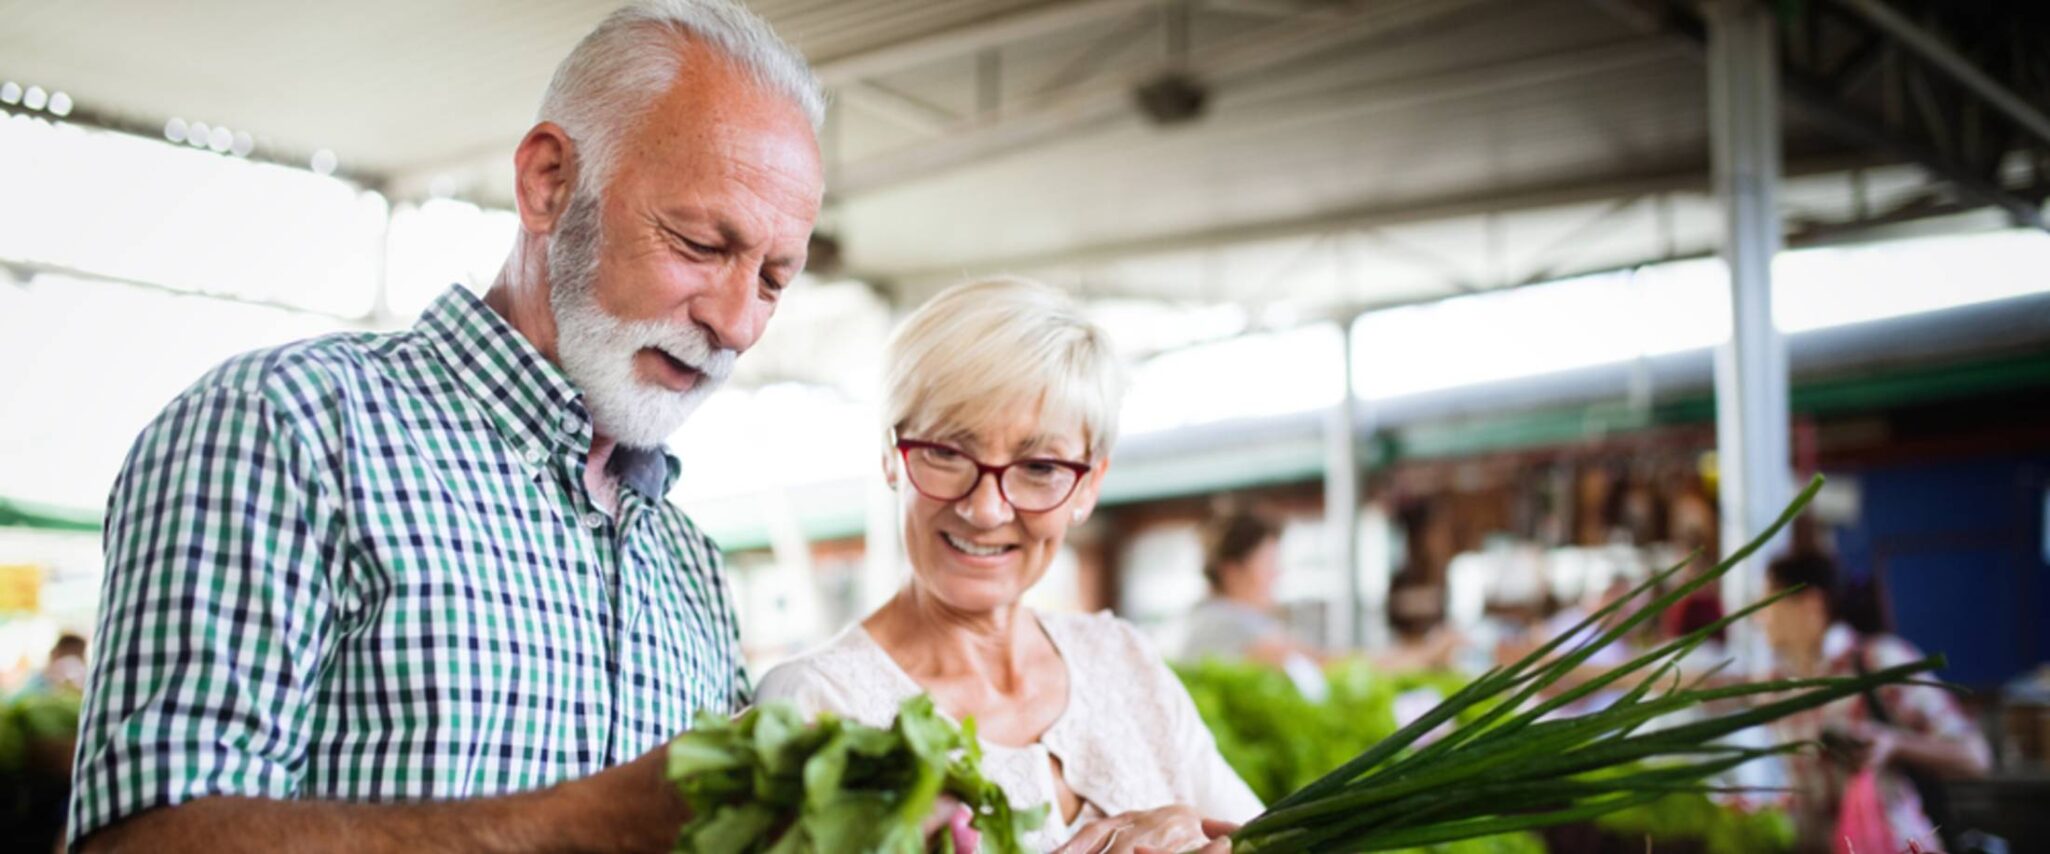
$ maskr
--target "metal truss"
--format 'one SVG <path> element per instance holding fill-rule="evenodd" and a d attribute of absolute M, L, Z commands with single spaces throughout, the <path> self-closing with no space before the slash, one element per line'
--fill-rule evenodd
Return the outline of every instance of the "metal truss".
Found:
<path fill-rule="evenodd" d="M 1206 98 L 1260 84 L 1275 70 L 1321 56 L 1339 56 L 1371 44 L 1386 44 L 1472 19 L 1508 0 L 1384 0 L 1374 3 L 1265 4 L 1251 7 L 1271 13 L 1274 21 L 1227 40 L 1195 46 L 1189 37 L 1190 17 L 1202 5 L 1191 0 L 1092 0 L 1045 7 L 853 57 L 819 60 L 819 77 L 849 104 L 924 133 L 917 142 L 843 162 L 829 149 L 830 193 L 839 198 L 856 196 L 1126 121 L 1170 122 L 1198 115 Z M 953 115 L 878 89 L 878 78 L 926 63 L 958 57 L 975 57 L 974 73 L 962 77 L 976 94 L 971 115 Z M 1006 43 L 1094 26 L 1103 34 L 1079 42 L 1060 68 L 1025 97 L 1001 98 L 999 51 Z M 1163 45 L 1157 60 L 1136 71 L 1109 73 L 1103 69 L 1110 56 L 1134 41 L 1157 37 Z"/>
<path fill-rule="evenodd" d="M 1801 117 L 1849 143 L 1877 150 L 1919 165 L 1955 193 L 1955 200 L 1917 200 L 1910 204 L 1934 210 L 1966 205 L 1998 207 L 2015 225 L 2045 228 L 2044 203 L 2050 196 L 2050 122 L 2040 107 L 2050 103 L 2050 6 L 1974 0 L 1775 0 L 1783 96 Z M 1696 3 L 1679 0 L 1590 0 L 1643 30 L 1669 33 L 1699 47 L 1706 45 L 1706 29 Z M 1913 212 L 1906 209 L 1873 214 L 1881 220 Z"/>

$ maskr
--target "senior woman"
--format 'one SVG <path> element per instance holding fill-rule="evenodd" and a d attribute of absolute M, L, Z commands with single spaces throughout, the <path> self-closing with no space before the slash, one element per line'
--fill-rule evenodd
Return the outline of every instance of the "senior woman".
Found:
<path fill-rule="evenodd" d="M 903 589 L 877 610 L 819 648 L 774 668 L 760 680 L 759 698 L 791 700 L 807 715 L 827 711 L 871 725 L 887 725 L 903 698 L 928 692 L 947 716 L 975 719 L 986 771 L 1022 809 L 1050 804 L 1049 819 L 1027 844 L 1070 852 L 1192 849 L 1261 811 L 1257 797 L 1223 760 L 1185 690 L 1150 645 L 1131 625 L 1110 616 L 1035 611 L 1020 599 L 1048 570 L 1069 528 L 1090 516 L 1107 469 L 1122 389 L 1122 375 L 1107 338 L 1063 294 L 1040 284 L 1009 279 L 960 285 L 934 298 L 904 322 L 886 348 L 886 443 L 884 476 L 901 497 L 904 545 L 912 571 Z"/>

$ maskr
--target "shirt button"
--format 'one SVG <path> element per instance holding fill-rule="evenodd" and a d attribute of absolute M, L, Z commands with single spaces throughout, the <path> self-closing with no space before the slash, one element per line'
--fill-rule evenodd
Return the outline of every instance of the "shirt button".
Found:
<path fill-rule="evenodd" d="M 544 453 L 539 447 L 533 447 L 525 450 L 523 457 L 526 463 L 530 465 L 539 465 L 542 461 L 544 457 Z"/>
<path fill-rule="evenodd" d="M 578 433 L 582 426 L 582 420 L 576 415 L 572 413 L 566 413 L 561 418 L 559 424 L 560 429 L 566 434 L 574 435 Z"/>
<path fill-rule="evenodd" d="M 600 528 L 604 525 L 605 517 L 596 511 L 586 513 L 583 517 L 583 522 L 585 526 L 594 530 Z"/>

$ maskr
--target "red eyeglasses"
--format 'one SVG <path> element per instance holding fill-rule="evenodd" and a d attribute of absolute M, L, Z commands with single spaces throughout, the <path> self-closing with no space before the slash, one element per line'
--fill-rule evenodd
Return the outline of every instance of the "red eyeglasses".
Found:
<path fill-rule="evenodd" d="M 950 502 L 965 498 L 974 491 L 984 475 L 993 476 L 1005 501 L 1020 512 L 1035 513 L 1054 509 L 1067 500 L 1090 470 L 1089 463 L 1051 458 L 1024 458 L 1001 465 L 986 464 L 951 445 L 899 438 L 896 444 L 911 483 L 920 494 L 937 501 Z"/>

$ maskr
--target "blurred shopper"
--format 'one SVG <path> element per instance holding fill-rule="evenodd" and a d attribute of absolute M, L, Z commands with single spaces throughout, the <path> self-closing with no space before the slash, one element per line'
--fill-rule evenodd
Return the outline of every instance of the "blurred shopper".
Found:
<path fill-rule="evenodd" d="M 0 839 L 8 840 L 10 850 L 42 852 L 61 850 L 71 787 L 71 759 L 75 752 L 81 687 L 85 679 L 87 646 L 84 637 L 65 631 L 53 645 L 46 665 L 35 673 L 20 691 L 0 704 Z"/>
<path fill-rule="evenodd" d="M 802 58 L 748 11 L 726 0 L 655 0 L 611 14 L 556 68 L 534 124 L 511 154 L 519 225 L 513 250 L 484 299 L 454 286 L 406 332 L 333 336 L 236 357 L 178 396 L 140 436 L 113 489 L 104 536 L 108 563 L 76 772 L 71 831 L 88 851 L 297 851 L 670 850 L 685 810 L 665 776 L 665 743 L 702 711 L 729 714 L 750 700 L 719 553 L 666 496 L 679 468 L 663 444 L 757 339 L 801 266 L 823 191 L 816 136 L 823 96 Z"/>
<path fill-rule="evenodd" d="M 1266 514 L 1248 510 L 1232 510 L 1213 519 L 1202 529 L 1203 557 L 1202 572 L 1210 592 L 1189 614 L 1180 657 L 1193 661 L 1205 658 L 1248 659 L 1283 668 L 1307 665 L 1313 669 L 1325 658 L 1322 650 L 1294 639 L 1276 614 L 1275 588 L 1281 575 L 1280 548 L 1281 523 Z"/>
<path fill-rule="evenodd" d="M 72 632 L 62 632 L 53 644 L 47 663 L 28 680 L 21 693 L 58 691 L 76 693 L 83 691 L 87 673 L 87 643 L 85 637 Z"/>
<path fill-rule="evenodd" d="M 1781 720 L 1775 727 L 1782 739 L 1822 743 L 1829 750 L 1795 754 L 1788 758 L 1801 851 L 1830 851 L 1847 835 L 1858 839 L 1861 829 L 1843 826 L 1848 817 L 1859 815 L 1885 823 L 1881 833 L 1892 836 L 1889 851 L 1940 849 L 1933 818 L 1942 819 L 1940 778 L 1981 776 L 1990 768 L 1990 750 L 1980 731 L 1947 690 L 1922 685 L 1892 685 Z M 1875 631 L 1862 631 L 1849 620 L 1856 614 L 1842 605 L 1851 598 L 1833 559 L 1813 551 L 1792 553 L 1768 567 L 1768 592 L 1776 593 L 1798 586 L 1800 591 L 1758 614 L 1783 676 L 1799 678 L 1852 675 L 1917 661 L 1923 654 L 1902 638 Z"/>
<path fill-rule="evenodd" d="M 1282 572 L 1280 547 L 1281 521 L 1260 512 L 1242 509 L 1225 512 L 1209 522 L 1203 531 L 1204 560 L 1202 570 L 1210 592 L 1189 614 L 1180 658 L 1193 661 L 1208 658 L 1257 661 L 1284 670 L 1306 696 L 1316 699 L 1326 694 L 1321 667 L 1338 658 L 1363 656 L 1380 669 L 1401 670 L 1447 666 L 1458 644 L 1458 636 L 1438 628 L 1400 637 L 1393 647 L 1370 654 L 1333 652 L 1295 638 L 1277 614 L 1275 591 Z"/>

